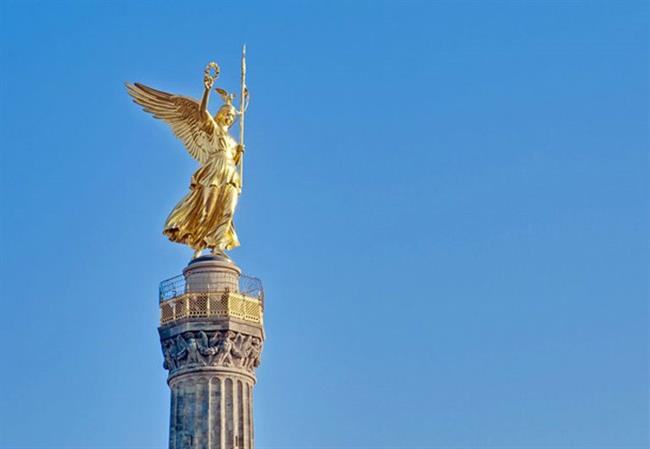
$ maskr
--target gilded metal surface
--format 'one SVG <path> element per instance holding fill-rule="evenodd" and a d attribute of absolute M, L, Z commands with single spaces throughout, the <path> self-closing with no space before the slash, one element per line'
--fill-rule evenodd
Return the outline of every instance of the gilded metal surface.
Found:
<path fill-rule="evenodd" d="M 243 143 L 244 115 L 248 102 L 248 94 L 245 82 L 246 67 L 244 51 L 242 58 L 241 98 L 239 110 L 233 105 L 234 95 L 220 88 L 216 88 L 224 103 L 213 117 L 207 109 L 211 90 L 220 72 L 219 66 L 213 62 L 209 63 L 204 72 L 204 92 L 200 103 L 193 98 L 167 93 L 139 83 L 126 84 L 127 90 L 135 102 L 156 118 L 164 120 L 178 138 L 182 140 L 187 150 L 202 166 L 191 177 L 189 193 L 176 206 L 167 218 L 163 232 L 171 241 L 188 245 L 195 250 L 194 257 L 199 257 L 204 249 L 211 249 L 214 254 L 220 254 L 240 245 L 233 222 L 233 218 L 242 186 L 244 144 Z M 240 140 L 239 144 L 228 132 L 239 115 L 240 119 Z"/>
<path fill-rule="evenodd" d="M 162 325 L 185 318 L 218 317 L 232 317 L 259 324 L 263 324 L 263 311 L 261 301 L 238 293 L 228 292 L 216 292 L 198 293 L 194 292 L 184 294 L 173 299 L 160 303 L 160 321 Z"/>

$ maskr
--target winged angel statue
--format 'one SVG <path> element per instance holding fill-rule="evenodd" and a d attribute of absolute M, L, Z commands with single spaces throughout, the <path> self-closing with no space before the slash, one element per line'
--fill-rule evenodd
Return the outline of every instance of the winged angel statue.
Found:
<path fill-rule="evenodd" d="M 215 256 L 240 245 L 233 222 L 234 212 L 241 192 L 244 148 L 243 141 L 243 116 L 249 100 L 245 83 L 245 60 L 243 56 L 242 61 L 242 100 L 239 112 L 232 104 L 235 96 L 220 88 L 216 89 L 224 103 L 213 117 L 208 110 L 208 101 L 214 82 L 219 74 L 219 66 L 212 62 L 206 67 L 204 74 L 204 90 L 201 102 L 189 97 L 167 93 L 139 83 L 126 84 L 127 90 L 135 102 L 156 118 L 164 120 L 178 138 L 182 140 L 190 155 L 202 165 L 191 177 L 189 193 L 176 206 L 167 218 L 163 233 L 172 241 L 188 245 L 195 251 L 193 258 L 199 257 L 205 249 L 210 249 Z M 240 115 L 240 144 L 229 134 L 229 130 Z"/>

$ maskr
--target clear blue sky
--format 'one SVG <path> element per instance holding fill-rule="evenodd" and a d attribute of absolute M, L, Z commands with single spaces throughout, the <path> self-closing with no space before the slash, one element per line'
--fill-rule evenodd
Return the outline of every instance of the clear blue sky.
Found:
<path fill-rule="evenodd" d="M 169 397 L 157 335 L 157 284 L 181 271 L 192 252 L 160 235 L 166 215 L 184 193 L 196 164 L 166 127 L 140 111 L 125 94 L 124 81 L 139 81 L 166 90 L 199 97 L 204 65 L 214 59 L 223 67 L 220 85 L 236 90 L 241 43 L 248 44 L 251 104 L 247 118 L 246 184 L 236 222 L 243 246 L 230 254 L 246 272 L 262 277 L 267 291 L 267 340 L 255 395 L 257 449 L 317 448 L 640 449 L 650 445 L 649 297 L 649 10 L 645 1 L 367 2 L 321 3 L 41 2 L 1 2 L 1 292 L 0 448 L 164 449 L 167 443 Z"/>

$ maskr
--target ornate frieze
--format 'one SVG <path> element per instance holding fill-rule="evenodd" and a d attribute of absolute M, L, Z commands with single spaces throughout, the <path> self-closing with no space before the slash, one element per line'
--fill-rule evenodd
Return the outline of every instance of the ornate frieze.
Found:
<path fill-rule="evenodd" d="M 164 358 L 163 367 L 173 372 L 180 369 L 209 366 L 234 367 L 252 372 L 259 365 L 262 347 L 262 341 L 259 337 L 229 330 L 219 330 L 209 337 L 205 331 L 189 331 L 161 341 Z"/>

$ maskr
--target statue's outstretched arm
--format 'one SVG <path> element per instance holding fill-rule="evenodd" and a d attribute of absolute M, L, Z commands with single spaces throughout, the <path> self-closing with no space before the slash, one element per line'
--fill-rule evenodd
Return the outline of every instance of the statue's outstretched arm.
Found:
<path fill-rule="evenodd" d="M 201 102 L 200 107 L 201 113 L 205 115 L 206 112 L 209 116 L 209 113 L 207 109 L 210 92 L 213 86 L 214 82 L 218 77 L 220 72 L 219 66 L 215 62 L 210 62 L 207 66 L 204 71 L 204 91 Z"/>
<path fill-rule="evenodd" d="M 209 113 L 207 109 L 210 94 L 213 82 L 213 80 L 208 76 L 204 78 L 204 91 L 201 102 L 200 107 L 202 114 L 205 113 Z"/>

